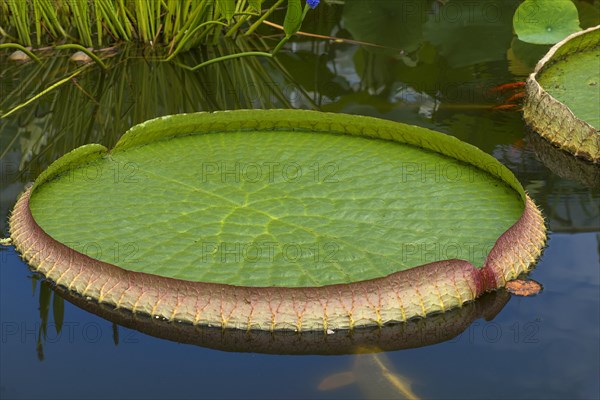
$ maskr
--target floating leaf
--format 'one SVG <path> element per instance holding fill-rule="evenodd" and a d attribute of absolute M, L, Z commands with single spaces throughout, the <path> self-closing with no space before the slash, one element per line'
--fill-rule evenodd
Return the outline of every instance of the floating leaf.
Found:
<path fill-rule="evenodd" d="M 312 112 L 276 110 L 177 115 L 152 120 L 132 128 L 108 154 L 101 146 L 84 146 L 64 156 L 49 167 L 19 201 L 11 218 L 11 231 L 28 232 L 17 236 L 16 249 L 27 248 L 28 260 L 50 279 L 82 294 L 110 304 L 159 317 L 226 327 L 266 329 L 330 330 L 402 320 L 455 307 L 526 270 L 538 254 L 545 238 L 542 218 L 513 175 L 489 155 L 452 137 L 417 127 L 363 117 Z M 38 264 L 48 250 L 69 256 Z M 352 302 L 353 316 L 348 316 L 346 300 Z M 404 305 L 398 308 L 399 295 Z"/>
<path fill-rule="evenodd" d="M 527 94 L 524 106 L 524 118 L 536 131 L 556 145 L 571 153 L 595 162 L 600 162 L 600 94 L 600 49 L 597 45 L 600 41 L 600 25 L 569 36 L 552 48 L 540 62 L 528 80 L 526 88 Z"/>
<path fill-rule="evenodd" d="M 526 0 L 517 9 L 513 17 L 513 25 L 516 33 L 521 41 L 536 44 L 554 44 L 560 41 L 569 35 L 580 30 L 578 14 L 577 8 L 571 0 Z"/>

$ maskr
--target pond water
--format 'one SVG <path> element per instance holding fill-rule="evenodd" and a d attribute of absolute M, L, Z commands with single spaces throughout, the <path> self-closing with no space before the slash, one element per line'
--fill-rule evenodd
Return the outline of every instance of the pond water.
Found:
<path fill-rule="evenodd" d="M 0 229 L 7 236 L 7 217 L 22 189 L 55 159 L 84 143 L 100 143 L 110 147 L 132 125 L 157 116 L 191 111 L 251 108 L 303 108 L 372 116 L 433 128 L 480 147 L 511 169 L 544 213 L 549 229 L 548 245 L 530 277 L 543 284 L 544 290 L 535 297 L 512 297 L 503 291 L 428 323 L 423 321 L 385 332 L 370 332 L 380 338 L 372 342 L 385 352 L 377 356 L 353 355 L 369 334 L 343 335 L 337 348 L 332 338 L 311 337 L 321 352 L 346 354 L 299 355 L 311 342 L 268 335 L 257 337 L 203 331 L 171 337 L 145 320 L 135 326 L 124 317 L 85 311 L 60 297 L 31 272 L 12 247 L 0 248 L 0 398 L 375 398 L 408 396 L 386 378 L 390 373 L 409 384 L 418 398 L 600 398 L 600 193 L 598 168 L 576 161 L 528 132 L 517 108 L 493 109 L 513 93 L 494 93 L 496 85 L 524 80 L 548 46 L 526 45 L 512 36 L 512 15 L 519 2 L 507 0 L 440 1 L 372 1 L 319 7 L 303 25 L 302 31 L 351 39 L 380 45 L 372 46 L 298 36 L 273 60 L 249 58 L 213 65 L 192 73 L 175 63 L 152 62 L 149 54 L 119 47 L 107 60 L 111 67 L 106 73 L 93 66 L 79 67 L 70 63 L 66 55 L 47 57 L 43 66 L 13 64 L 4 50 L 0 54 L 0 109 L 5 112 L 78 69 L 83 71 L 64 85 L 0 121 Z M 277 30 L 265 30 L 265 39 L 223 41 L 218 47 L 182 54 L 177 63 L 192 66 L 213 55 L 272 46 Z M 578 1 L 586 21 L 597 21 L 597 1 Z M 354 376 L 357 382 L 336 388 L 331 384 Z"/>

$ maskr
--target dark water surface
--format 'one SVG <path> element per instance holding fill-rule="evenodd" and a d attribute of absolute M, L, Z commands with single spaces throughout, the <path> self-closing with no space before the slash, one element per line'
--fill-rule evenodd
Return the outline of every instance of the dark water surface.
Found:
<path fill-rule="evenodd" d="M 108 61 L 112 68 L 105 74 L 92 65 L 67 84 L 0 121 L 1 230 L 7 235 L 6 219 L 24 185 L 62 154 L 87 142 L 112 146 L 128 127 L 155 116 L 191 111 L 249 108 L 304 108 L 374 116 L 436 129 L 482 148 L 511 169 L 544 213 L 549 227 L 548 247 L 530 277 L 543 284 L 544 291 L 532 298 L 512 297 L 503 291 L 437 319 L 353 336 L 317 337 L 238 336 L 220 332 L 185 330 L 171 337 L 158 322 L 137 321 L 97 311 L 105 319 L 65 301 L 31 271 L 11 247 L 0 249 L 0 398 L 366 398 L 403 395 L 398 389 L 386 391 L 386 372 L 372 356 L 340 355 L 277 355 L 258 352 L 293 353 L 316 347 L 327 353 L 353 353 L 366 342 L 387 350 L 378 360 L 397 376 L 412 383 L 412 390 L 419 398 L 581 398 L 600 398 L 600 195 L 598 170 L 572 159 L 528 133 L 518 110 L 491 110 L 508 96 L 489 91 L 496 85 L 523 80 L 547 47 L 522 44 L 512 34 L 512 15 L 519 1 L 450 1 L 444 6 L 438 1 L 387 1 L 349 2 L 343 7 L 320 6 L 303 27 L 303 31 L 376 43 L 384 47 L 364 46 L 298 37 L 274 60 L 246 59 L 210 66 L 193 73 L 173 63 L 156 63 L 130 50 L 119 49 Z M 63 56 L 47 56 L 44 66 L 13 64 L 5 51 L 0 52 L 0 108 L 3 113 L 79 68 Z M 237 40 L 182 55 L 177 62 L 193 66 L 210 55 L 273 46 L 271 42 Z M 357 383 L 330 390 L 318 389 L 325 378 L 346 371 L 355 371 Z M 588 20 L 595 20 L 598 2 L 576 2 Z"/>

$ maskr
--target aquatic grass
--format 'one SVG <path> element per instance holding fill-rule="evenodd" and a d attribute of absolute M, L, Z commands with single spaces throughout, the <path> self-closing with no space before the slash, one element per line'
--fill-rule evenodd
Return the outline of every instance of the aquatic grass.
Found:
<path fill-rule="evenodd" d="M 288 5 L 283 24 L 284 36 L 277 44 L 271 52 L 260 52 L 252 51 L 230 54 L 217 58 L 206 61 L 192 67 L 183 64 L 179 64 L 184 68 L 194 71 L 212 64 L 219 62 L 248 57 L 254 57 L 258 56 L 270 58 L 274 56 L 292 36 L 298 33 L 304 19 L 310 9 L 314 9 L 319 3 L 319 0 L 315 0 L 307 1 L 302 9 L 301 0 L 288 0 Z M 272 7 L 277 7 L 278 2 Z"/>
<path fill-rule="evenodd" d="M 98 40 L 98 45 L 102 47 L 104 40 L 103 30 L 105 26 L 112 39 L 116 40 L 118 38 L 125 41 L 130 41 L 132 38 L 133 27 L 130 20 L 126 18 L 126 14 L 124 11 L 124 4 L 122 0 L 116 2 L 100 0 L 94 0 L 94 5 L 96 21 L 96 33 Z"/>
<path fill-rule="evenodd" d="M 228 28 L 234 21 L 237 14 L 247 16 L 256 15 L 260 13 L 247 5 L 245 0 L 234 1 L 214 0 L 170 1 L 158 0 L 27 0 L 20 1 L 0 0 L 0 32 L 10 40 L 26 46 L 40 46 L 62 42 L 79 44 L 88 47 L 100 47 L 120 41 L 137 41 L 151 46 L 172 44 L 174 37 L 189 40 L 188 48 L 202 43 L 197 40 L 199 36 L 185 35 L 186 30 L 210 21 L 222 21 Z M 207 37 L 215 32 L 215 26 L 207 23 L 204 27 Z"/>
<path fill-rule="evenodd" d="M 31 46 L 32 44 L 30 36 L 30 15 L 27 2 L 6 2 L 5 7 L 1 7 L 8 11 L 2 15 L 7 15 L 12 14 L 12 21 L 17 34 L 21 43 L 27 46 Z M 34 16 L 38 13 L 34 11 Z"/>
<path fill-rule="evenodd" d="M 207 25 L 214 24 L 220 25 L 225 27 L 228 25 L 219 21 L 208 21 L 199 25 L 195 28 L 191 30 L 186 32 L 184 36 L 184 40 L 180 41 L 178 46 L 171 53 L 167 58 L 166 61 L 170 61 L 172 59 L 181 51 L 185 48 L 187 41 L 186 39 L 193 36 L 196 32 L 203 28 Z"/>
<path fill-rule="evenodd" d="M 89 47 L 93 46 L 92 33 L 90 27 L 90 13 L 88 1 L 68 1 L 67 4 L 70 9 L 70 13 L 74 16 L 72 22 L 76 29 L 77 37 L 81 39 L 81 44 Z"/>
<path fill-rule="evenodd" d="M 61 23 L 54 5 L 51 0 L 39 0 L 39 10 L 42 20 L 44 24 L 44 28 L 48 30 L 52 36 L 56 37 L 61 36 L 67 36 L 66 32 Z M 41 34 L 40 30 L 36 30 L 36 36 L 38 41 L 38 45 L 42 45 L 41 38 Z"/>
<path fill-rule="evenodd" d="M 0 0 L 0 33 L 5 41 L 29 47 L 48 45 L 77 45 L 89 48 L 101 48 L 125 41 L 134 41 L 166 53 L 168 61 L 177 55 L 199 45 L 216 45 L 223 37 L 232 38 L 241 32 L 246 36 L 250 35 L 277 9 L 282 5 L 284 0 L 278 0 L 262 11 L 263 0 L 194 0 L 186 1 L 160 0 L 24 0 L 20 1 Z M 218 62 L 241 57 L 258 56 L 271 57 L 297 32 L 309 9 L 316 7 L 320 1 L 310 0 L 302 6 L 303 0 L 288 0 L 283 26 L 286 34 L 271 52 L 252 52 L 244 54 L 229 54 L 215 60 L 210 60 L 190 68 L 194 70 Z M 92 57 L 98 63 L 99 59 Z"/>

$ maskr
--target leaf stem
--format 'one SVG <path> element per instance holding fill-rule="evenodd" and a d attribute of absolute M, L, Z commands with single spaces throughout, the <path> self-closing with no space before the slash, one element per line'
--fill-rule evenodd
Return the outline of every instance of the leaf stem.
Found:
<path fill-rule="evenodd" d="M 67 77 L 60 80 L 46 89 L 31 98 L 23 103 L 18 105 L 9 111 L 5 114 L 0 116 L 0 120 L 1 119 L 5 118 L 39 98 L 61 85 L 67 82 L 71 79 L 76 76 L 84 70 L 80 69 L 75 72 Z"/>
<path fill-rule="evenodd" d="M 32 59 L 36 62 L 41 64 L 41 60 L 34 54 L 29 50 L 27 48 L 15 43 L 6 43 L 4 44 L 0 44 L 0 49 L 7 48 L 14 48 L 22 51 L 26 54 Z"/>
<path fill-rule="evenodd" d="M 55 47 L 57 50 L 66 49 L 75 49 L 81 51 L 87 55 L 95 61 L 102 69 L 106 70 L 107 66 L 103 63 L 101 59 L 98 57 L 92 52 L 86 48 L 80 45 L 74 44 L 62 44 L 64 45 L 59 45 Z"/>
<path fill-rule="evenodd" d="M 199 64 L 193 67 L 188 66 L 183 64 L 178 64 L 183 68 L 192 71 L 196 71 L 196 70 L 214 63 L 234 59 L 245 57 L 256 56 L 262 56 L 270 58 L 273 57 L 273 54 L 265 52 L 243 52 L 245 53 L 240 53 L 227 55 L 215 58 L 212 59 Z"/>

